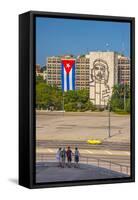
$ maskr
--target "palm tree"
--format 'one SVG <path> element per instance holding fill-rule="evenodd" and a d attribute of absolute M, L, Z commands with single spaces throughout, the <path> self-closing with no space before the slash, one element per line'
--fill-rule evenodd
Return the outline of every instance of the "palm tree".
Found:
<path fill-rule="evenodd" d="M 112 90 L 111 105 L 112 110 L 116 111 L 114 110 L 118 109 L 123 109 L 125 112 L 126 108 L 126 103 L 130 97 L 130 88 L 128 84 L 124 84 L 124 83 L 122 84 L 117 84 L 113 86 Z"/>

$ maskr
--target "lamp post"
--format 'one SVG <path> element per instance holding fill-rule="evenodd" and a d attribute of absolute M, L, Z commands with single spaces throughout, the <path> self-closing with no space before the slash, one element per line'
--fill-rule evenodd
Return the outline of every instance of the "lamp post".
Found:
<path fill-rule="evenodd" d="M 126 109 L 126 88 L 124 83 L 124 112 Z"/>
<path fill-rule="evenodd" d="M 81 112 L 81 108 L 82 104 L 83 103 L 79 102 L 78 101 L 77 106 Z"/>
<path fill-rule="evenodd" d="M 126 108 L 126 87 L 125 80 L 122 80 L 121 83 L 122 86 L 123 84 L 123 100 L 124 102 L 123 101 L 124 107 L 124 112 Z"/>
<path fill-rule="evenodd" d="M 63 115 L 64 117 L 64 92 L 63 90 L 62 97 L 62 105 Z"/>
<path fill-rule="evenodd" d="M 110 139 L 111 135 L 111 122 L 110 109 L 110 99 L 109 97 L 108 108 L 108 136 Z"/>

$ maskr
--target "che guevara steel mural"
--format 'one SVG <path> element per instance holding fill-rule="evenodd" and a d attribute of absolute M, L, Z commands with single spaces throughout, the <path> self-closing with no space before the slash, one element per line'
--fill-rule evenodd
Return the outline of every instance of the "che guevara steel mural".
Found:
<path fill-rule="evenodd" d="M 98 58 L 100 59 L 95 59 L 92 64 L 90 71 L 90 86 L 93 87 L 92 98 L 94 104 L 96 105 L 103 106 L 107 105 L 107 102 L 109 98 L 110 94 L 110 88 L 108 84 L 109 78 L 109 69 L 108 64 L 105 60 Z"/>

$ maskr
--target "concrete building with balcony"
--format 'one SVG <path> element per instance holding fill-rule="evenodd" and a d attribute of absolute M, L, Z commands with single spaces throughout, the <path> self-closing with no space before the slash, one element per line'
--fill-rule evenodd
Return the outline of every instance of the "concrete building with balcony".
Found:
<path fill-rule="evenodd" d="M 124 83 L 130 85 L 130 71 L 131 73 L 130 68 L 130 58 L 126 57 L 122 55 L 123 56 L 118 56 L 118 83 L 121 83 L 119 84 Z"/>
<path fill-rule="evenodd" d="M 41 74 L 41 68 L 39 64 L 36 64 L 36 74 L 37 76 L 40 72 Z"/>
<path fill-rule="evenodd" d="M 42 77 L 44 81 L 47 81 L 47 71 L 46 66 L 41 67 L 39 64 L 36 64 L 36 76 L 38 77 Z"/>
<path fill-rule="evenodd" d="M 89 55 L 85 55 L 81 56 L 78 56 L 76 60 L 76 82 L 75 80 L 76 84 L 75 82 L 76 88 L 76 90 L 86 89 L 89 90 L 89 70 L 90 64 Z"/>
<path fill-rule="evenodd" d="M 48 56 L 46 65 L 47 67 L 47 83 L 50 85 L 55 85 L 59 88 L 61 88 L 61 57 L 57 56 L 57 57 L 55 56 L 51 56 L 53 57 L 49 57 Z"/>

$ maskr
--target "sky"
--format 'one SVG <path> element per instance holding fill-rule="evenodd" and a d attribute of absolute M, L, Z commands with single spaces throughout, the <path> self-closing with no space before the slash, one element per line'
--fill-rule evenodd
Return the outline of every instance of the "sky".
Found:
<path fill-rule="evenodd" d="M 46 63 L 46 58 L 49 56 L 55 56 L 68 54 L 72 54 L 76 56 L 84 54 L 91 51 L 112 51 L 123 52 L 126 56 L 130 56 L 130 23 L 125 22 L 113 22 L 90 20 L 65 19 L 56 18 L 36 17 L 36 64 L 40 64 L 42 68 Z"/>

